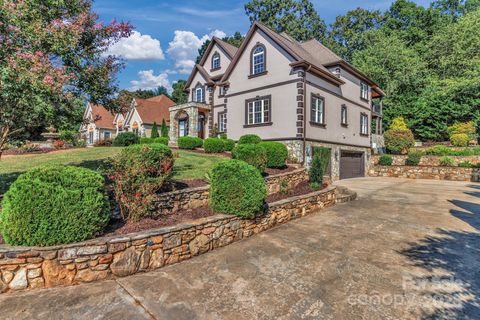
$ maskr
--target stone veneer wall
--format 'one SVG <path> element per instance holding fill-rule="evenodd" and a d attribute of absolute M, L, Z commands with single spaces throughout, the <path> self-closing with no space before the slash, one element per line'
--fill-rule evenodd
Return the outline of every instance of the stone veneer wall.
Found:
<path fill-rule="evenodd" d="M 52 247 L 20 247 L 0 246 L 0 292 L 70 285 L 126 276 L 159 268 L 182 261 L 251 236 L 280 224 L 309 214 L 317 210 L 334 205 L 336 200 L 336 188 L 332 186 L 326 189 L 272 203 L 265 213 L 249 220 L 245 220 L 229 215 L 216 215 L 187 223 L 123 236 L 101 238 L 81 243 Z"/>
<path fill-rule="evenodd" d="M 209 186 L 204 186 L 202 187 L 192 188 L 165 193 L 159 194 L 154 202 L 155 210 L 158 215 L 168 215 L 184 209 L 194 209 L 208 204 L 209 190 Z M 268 195 L 279 192 L 283 182 L 285 188 L 293 188 L 302 182 L 308 179 L 308 175 L 305 168 L 300 168 L 293 171 L 270 176 L 266 178 L 266 186 Z"/>
<path fill-rule="evenodd" d="M 469 181 L 480 182 L 480 169 L 470 168 L 451 167 L 429 166 L 381 166 L 377 165 L 370 168 L 369 175 L 375 177 L 395 177 L 415 179 L 429 179 L 442 180 L 465 181 Z"/>
<path fill-rule="evenodd" d="M 477 164 L 480 163 L 480 156 L 446 156 L 453 160 L 456 166 L 457 165 L 462 162 L 467 161 L 473 164 Z M 443 156 L 422 156 L 419 165 L 424 166 L 440 166 L 440 160 Z M 392 155 L 392 161 L 393 159 L 392 165 L 405 165 L 405 162 L 408 156 L 406 155 Z M 371 164 L 377 165 L 380 157 L 379 155 L 373 155 L 371 158 Z"/>

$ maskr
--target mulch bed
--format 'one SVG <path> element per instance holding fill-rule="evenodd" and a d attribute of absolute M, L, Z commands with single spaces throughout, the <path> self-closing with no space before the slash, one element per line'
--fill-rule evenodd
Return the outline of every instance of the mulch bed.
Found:
<path fill-rule="evenodd" d="M 197 219 L 214 215 L 214 213 L 208 206 L 204 206 L 195 209 L 178 211 L 177 213 L 156 219 L 148 218 L 135 222 L 130 222 L 112 221 L 107 227 L 105 232 L 102 236 L 122 235 L 135 232 L 174 225 L 184 222 Z"/>
<path fill-rule="evenodd" d="M 266 200 L 269 204 L 270 203 L 296 196 L 303 195 L 326 188 L 329 184 L 324 183 L 320 189 L 312 189 L 308 181 L 304 181 L 295 187 L 284 192 L 280 192 L 273 194 L 269 195 Z"/>
<path fill-rule="evenodd" d="M 57 150 L 58 149 L 52 148 L 44 148 L 37 150 L 33 151 L 29 151 L 18 149 L 12 149 L 4 150 L 2 154 L 3 155 L 15 155 L 40 154 L 49 153 L 49 152 Z"/>
<path fill-rule="evenodd" d="M 200 187 L 208 185 L 208 184 L 205 180 L 201 179 L 190 179 L 192 180 L 187 180 L 173 181 L 172 184 L 172 189 L 171 191 L 181 190 L 189 188 L 193 188 Z"/>
<path fill-rule="evenodd" d="M 270 176 L 293 171 L 297 169 L 297 167 L 293 166 L 287 166 L 283 168 L 268 168 L 265 170 L 265 174 L 266 176 Z"/>

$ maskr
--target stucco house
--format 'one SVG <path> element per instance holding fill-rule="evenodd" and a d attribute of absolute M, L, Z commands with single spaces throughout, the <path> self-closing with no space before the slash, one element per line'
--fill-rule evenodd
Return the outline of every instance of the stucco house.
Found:
<path fill-rule="evenodd" d="M 114 114 L 113 114 L 102 106 L 90 103 L 86 107 L 83 118 L 84 120 L 81 126 L 79 131 L 82 138 L 86 141 L 87 145 L 93 145 L 97 142 L 101 140 L 110 139 L 114 138 L 116 134 L 116 128 L 114 120 Z"/>
<path fill-rule="evenodd" d="M 365 175 L 373 141 L 379 148 L 381 143 L 381 99 L 384 95 L 381 89 L 363 73 L 339 57 L 317 40 L 298 42 L 285 33 L 279 34 L 256 21 L 247 33 L 244 41 L 238 49 L 217 38 L 213 38 L 202 59 L 193 69 L 186 85 L 186 90 L 189 94 L 189 103 L 170 107 L 170 140 L 173 145 L 178 137 L 185 135 L 205 137 L 222 132 L 237 141 L 243 134 L 256 134 L 265 140 L 281 141 L 287 145 L 292 159 L 308 165 L 312 155 L 313 146 L 323 146 L 331 149 L 330 171 L 333 180 Z M 372 135 L 372 122 L 375 129 Z"/>
<path fill-rule="evenodd" d="M 159 129 L 164 119 L 168 127 L 170 120 L 169 108 L 176 104 L 171 99 L 164 95 L 160 95 L 147 99 L 134 98 L 129 109 L 129 110 L 125 116 L 119 114 L 116 118 L 116 123 L 118 131 L 130 131 L 135 133 L 140 136 L 146 137 L 150 137 L 153 124 L 156 123 Z"/>

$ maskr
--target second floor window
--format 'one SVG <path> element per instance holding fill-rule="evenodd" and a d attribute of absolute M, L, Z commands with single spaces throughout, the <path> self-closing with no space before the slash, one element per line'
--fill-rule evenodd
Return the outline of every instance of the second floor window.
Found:
<path fill-rule="evenodd" d="M 223 112 L 218 114 L 218 131 L 222 133 L 226 131 L 226 112 Z"/>
<path fill-rule="evenodd" d="M 360 95 L 361 99 L 368 100 L 369 94 L 368 96 L 369 89 L 368 84 L 364 82 L 361 82 L 360 87 L 361 93 Z"/>
<path fill-rule="evenodd" d="M 266 97 L 265 98 L 261 98 L 251 101 L 247 102 L 247 124 L 249 125 L 260 124 L 264 124 L 270 122 L 270 98 Z"/>
<path fill-rule="evenodd" d="M 347 107 L 346 105 L 342 105 L 341 108 L 341 124 L 343 125 L 347 125 L 348 121 L 347 116 Z"/>
<path fill-rule="evenodd" d="M 251 66 L 252 64 L 252 69 L 251 71 L 252 75 L 260 74 L 264 72 L 265 72 L 265 49 L 263 45 L 257 45 L 254 49 L 253 48 L 251 60 L 252 60 Z"/>
<path fill-rule="evenodd" d="M 216 69 L 220 69 L 220 55 L 217 53 L 215 53 L 212 58 L 212 69 L 214 70 Z"/>
<path fill-rule="evenodd" d="M 361 113 L 360 118 L 360 134 L 363 135 L 368 135 L 368 115 L 365 113 Z"/>
<path fill-rule="evenodd" d="M 194 101 L 197 102 L 203 102 L 205 101 L 204 92 L 204 88 L 202 87 L 196 87 L 194 93 Z"/>
<path fill-rule="evenodd" d="M 312 96 L 311 105 L 311 121 L 317 124 L 321 124 L 324 125 L 325 123 L 325 102 L 324 98 L 317 96 Z"/>

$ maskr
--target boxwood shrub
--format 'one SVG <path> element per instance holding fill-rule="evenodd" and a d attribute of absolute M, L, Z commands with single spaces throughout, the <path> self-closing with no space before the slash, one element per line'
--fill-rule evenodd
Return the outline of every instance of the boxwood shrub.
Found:
<path fill-rule="evenodd" d="M 247 134 L 242 136 L 241 136 L 238 142 L 238 144 L 257 144 L 261 142 L 262 140 L 258 135 L 252 134 Z"/>
<path fill-rule="evenodd" d="M 383 154 L 385 155 L 381 155 L 379 159 L 378 164 L 384 166 L 391 166 L 393 162 L 393 159 L 391 155 L 389 155 Z"/>
<path fill-rule="evenodd" d="M 127 146 L 139 143 L 140 139 L 135 133 L 131 132 L 125 132 L 118 134 L 116 138 L 113 141 L 113 146 Z"/>
<path fill-rule="evenodd" d="M 267 156 L 267 168 L 280 168 L 285 167 L 287 158 L 288 156 L 288 152 L 287 147 L 283 144 L 279 142 L 266 141 L 258 144 L 265 149 Z"/>
<path fill-rule="evenodd" d="M 166 145 L 168 145 L 169 140 L 167 139 L 169 138 L 163 137 L 151 138 L 147 138 L 143 137 L 145 138 L 140 138 L 140 144 L 152 144 L 156 143 Z"/>
<path fill-rule="evenodd" d="M 204 140 L 198 137 L 194 137 L 196 144 L 196 148 L 201 148 L 203 146 Z"/>
<path fill-rule="evenodd" d="M 232 158 L 234 159 L 241 160 L 255 167 L 262 173 L 264 172 L 266 167 L 267 161 L 267 154 L 265 148 L 264 148 L 258 144 L 238 144 L 232 151 Z"/>
<path fill-rule="evenodd" d="M 185 136 L 183 137 L 179 137 L 177 143 L 179 148 L 181 149 L 185 149 L 192 150 L 199 147 L 199 143 L 198 138 L 189 136 Z"/>
<path fill-rule="evenodd" d="M 231 139 L 223 139 L 222 137 L 223 144 L 224 142 L 224 147 L 225 151 L 232 151 L 234 149 L 235 145 L 235 141 Z"/>
<path fill-rule="evenodd" d="M 89 239 L 101 232 L 108 222 L 109 218 L 109 205 L 104 190 L 104 179 L 100 174 L 89 169 L 70 166 L 48 165 L 34 168 L 19 176 L 5 194 L 2 204 L 3 208 L 0 217 L 0 230 L 6 243 L 13 245 L 38 246 L 45 246 L 72 243 Z"/>
<path fill-rule="evenodd" d="M 217 138 L 209 138 L 205 140 L 204 141 L 203 145 L 205 153 L 220 153 L 225 151 L 225 147 L 224 140 Z"/>
<path fill-rule="evenodd" d="M 210 176 L 210 190 L 209 195 L 211 208 L 216 212 L 236 215 L 243 218 L 253 218 L 257 212 L 262 211 L 266 196 L 266 191 L 265 182 L 259 171 L 254 167 L 242 161 L 236 160 L 228 160 L 216 164 L 212 169 Z"/>

